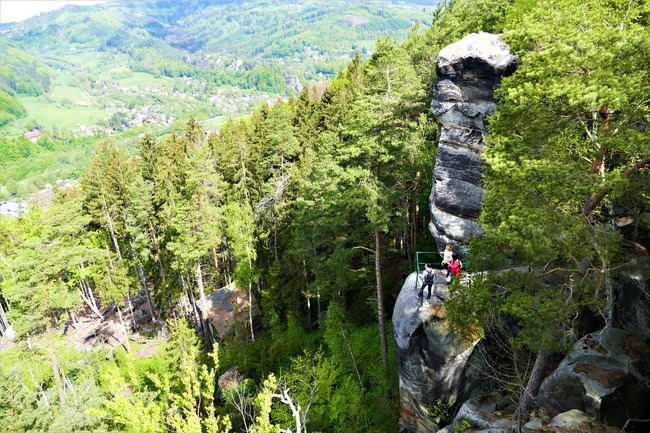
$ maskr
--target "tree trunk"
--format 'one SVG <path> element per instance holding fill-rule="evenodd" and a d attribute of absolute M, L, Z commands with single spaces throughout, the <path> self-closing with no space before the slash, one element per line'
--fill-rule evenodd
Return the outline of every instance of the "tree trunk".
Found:
<path fill-rule="evenodd" d="M 109 232 L 116 252 L 117 253 L 120 260 L 122 259 L 121 251 L 117 237 L 115 232 L 113 223 L 112 218 L 108 211 L 106 203 L 104 196 L 103 198 L 105 209 L 105 214 L 107 218 L 109 228 Z"/>
<path fill-rule="evenodd" d="M 253 322 L 253 316 L 252 312 L 253 308 L 252 305 L 253 301 L 252 294 L 252 281 L 249 277 L 249 284 L 248 293 L 249 297 L 248 302 L 249 300 L 249 321 L 251 333 L 251 337 L 252 341 L 255 341 L 255 336 Z"/>
<path fill-rule="evenodd" d="M 201 328 L 201 333 L 203 336 L 203 325 L 200 313 L 196 305 L 193 294 L 191 290 L 185 280 L 185 279 L 181 273 L 180 277 L 185 296 L 187 297 L 191 310 L 193 314 L 193 318 L 192 323 L 196 326 L 197 323 Z"/>
<path fill-rule="evenodd" d="M 85 295 L 85 297 L 82 293 L 82 299 L 88 304 L 92 311 L 93 311 L 99 316 L 100 320 L 104 320 L 103 316 L 99 312 L 99 311 L 92 289 L 85 276 L 80 277 L 80 284 L 83 290 L 82 291 Z M 83 272 L 85 268 L 83 264 L 81 264 L 77 267 Z"/>
<path fill-rule="evenodd" d="M 2 305 L 2 301 L 0 299 L 0 336 L 3 336 L 9 326 L 7 318 Z"/>
<path fill-rule="evenodd" d="M 73 324 L 73 328 L 74 326 L 75 328 L 78 323 L 78 321 L 76 317 L 73 312 L 68 309 L 66 309 L 66 311 L 68 314 Z"/>
<path fill-rule="evenodd" d="M 196 279 L 200 297 L 201 297 L 201 307 L 202 318 L 201 316 L 203 331 L 203 335 L 206 342 L 207 351 L 210 352 L 212 351 L 212 338 L 210 332 L 208 321 L 207 306 L 207 301 L 204 289 L 202 274 L 201 262 L 198 260 L 196 270 Z"/>
<path fill-rule="evenodd" d="M 124 346 L 128 353 L 132 349 L 130 348 L 130 344 L 128 336 L 128 332 L 123 320 L 123 317 L 120 309 L 118 305 L 116 307 L 120 321 L 120 323 L 122 327 L 125 340 Z"/>
<path fill-rule="evenodd" d="M 156 319 L 154 312 L 154 308 L 149 288 L 145 277 L 144 272 L 141 266 L 138 262 L 134 262 L 134 266 L 137 274 L 140 280 L 142 285 L 145 292 L 147 302 L 150 310 L 150 314 L 151 322 L 154 323 Z"/>
<path fill-rule="evenodd" d="M 155 321 L 154 309 L 147 281 L 142 268 L 137 258 L 137 255 L 133 246 L 133 240 L 129 238 L 129 245 L 134 264 L 134 269 L 142 286 L 145 293 L 147 302 L 150 309 L 151 322 L 154 323 Z"/>
<path fill-rule="evenodd" d="M 321 316 L 322 311 L 321 306 L 321 298 L 320 293 L 317 289 L 317 295 L 316 293 L 317 301 L 317 317 L 320 318 Z"/>
<path fill-rule="evenodd" d="M 165 276 L 164 268 L 162 263 L 161 256 L 160 246 L 158 242 L 153 224 L 150 218 L 148 218 L 149 229 L 154 246 L 156 253 L 156 262 L 157 262 L 161 280 L 164 283 L 166 279 L 166 274 Z"/>
<path fill-rule="evenodd" d="M 65 402 L 65 394 L 63 386 L 63 382 L 60 375 L 60 370 L 56 356 L 56 353 L 54 347 L 54 342 L 50 338 L 48 350 L 50 355 L 50 359 L 53 372 L 53 378 L 58 391 L 58 395 L 59 403 L 63 405 Z"/>
<path fill-rule="evenodd" d="M 547 367 L 550 361 L 550 355 L 546 355 L 539 353 L 536 358 L 531 373 L 530 377 L 526 385 L 520 398 L 519 405 L 513 416 L 513 418 L 521 424 L 528 421 L 533 404 L 545 375 L 544 375 Z"/>
<path fill-rule="evenodd" d="M 84 292 L 81 288 L 79 291 L 80 296 L 82 299 L 97 316 L 102 322 L 104 319 L 103 315 L 101 313 L 95 305 L 84 295 Z"/>
<path fill-rule="evenodd" d="M 375 230 L 375 267 L 377 290 L 377 292 L 378 325 L 381 342 L 382 363 L 386 369 L 388 362 L 387 335 L 386 337 L 384 310 L 383 291 L 381 260 L 381 235 L 379 230 Z"/>
<path fill-rule="evenodd" d="M 303 274 L 305 289 L 305 293 L 307 298 L 308 318 L 309 329 L 311 330 L 312 328 L 312 321 L 311 302 L 311 298 L 310 293 L 307 286 L 307 280 L 306 261 L 304 257 L 303 257 L 302 261 L 303 269 Z"/>

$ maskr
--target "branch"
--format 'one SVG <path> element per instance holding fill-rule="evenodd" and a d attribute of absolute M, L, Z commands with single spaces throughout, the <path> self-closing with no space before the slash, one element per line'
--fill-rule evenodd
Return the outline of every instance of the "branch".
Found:
<path fill-rule="evenodd" d="M 292 398 L 289 394 L 291 388 L 285 387 L 280 390 L 280 394 L 272 393 L 270 397 L 279 399 L 281 402 L 289 406 L 293 416 L 296 423 L 296 433 L 302 433 L 302 427 L 300 414 L 301 410 L 300 404 L 295 405 Z"/>
<path fill-rule="evenodd" d="M 624 172 L 624 177 L 629 177 L 637 172 L 642 168 L 649 164 L 650 164 L 650 157 L 645 157 L 638 162 L 633 166 Z"/>
<path fill-rule="evenodd" d="M 623 239 L 622 244 L 636 250 L 640 253 L 644 255 L 648 255 L 648 250 L 646 247 L 639 243 L 634 241 Z"/>
<path fill-rule="evenodd" d="M 621 433 L 625 432 L 624 431 L 627 427 L 630 422 L 644 423 L 649 422 L 650 422 L 650 419 L 628 419 L 625 423 L 622 429 L 621 428 Z"/>
<path fill-rule="evenodd" d="M 574 273 L 583 274 L 584 272 L 585 271 L 579 269 L 565 268 L 555 268 L 550 270 L 543 273 L 542 276 L 547 276 L 557 272 L 568 273 Z"/>
<path fill-rule="evenodd" d="M 604 187 L 586 204 L 584 211 L 584 215 L 589 217 L 593 216 L 594 211 L 606 196 L 612 189 L 609 187 Z M 641 169 L 650 164 L 650 157 L 645 157 L 624 172 L 623 175 L 626 178 L 630 177 Z"/>
<path fill-rule="evenodd" d="M 356 246 L 351 248 L 354 250 L 355 249 L 363 249 L 373 254 L 376 254 L 375 250 L 373 250 L 364 246 Z"/>

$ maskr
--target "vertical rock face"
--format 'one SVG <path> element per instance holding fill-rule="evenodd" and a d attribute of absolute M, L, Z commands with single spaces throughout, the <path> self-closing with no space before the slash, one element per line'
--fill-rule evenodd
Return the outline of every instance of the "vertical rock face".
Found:
<path fill-rule="evenodd" d="M 447 294 L 446 288 L 434 287 L 432 299 L 421 302 L 416 299 L 417 287 L 417 275 L 413 272 L 405 282 L 397 299 L 392 318 L 396 354 L 399 372 L 400 408 L 400 431 L 416 433 L 433 433 L 439 429 L 433 408 L 439 399 L 443 404 L 450 406 L 457 401 L 462 390 L 463 374 L 467 360 L 475 344 L 463 340 L 447 323 L 445 310 L 441 299 L 435 295 Z M 439 274 L 437 281 L 444 280 L 443 273 Z"/>
<path fill-rule="evenodd" d="M 616 320 L 621 328 L 627 330 L 646 343 L 650 343 L 650 257 L 638 257 L 628 263 L 627 267 L 621 269 L 621 273 L 618 282 L 618 287 L 616 303 Z"/>
<path fill-rule="evenodd" d="M 431 219 L 430 230 L 440 250 L 447 243 L 461 245 L 470 237 L 480 233 L 480 228 L 476 222 L 480 212 L 483 193 L 481 178 L 485 162 L 482 156 L 487 129 L 486 117 L 493 113 L 496 105 L 493 95 L 494 89 L 500 85 L 501 78 L 511 74 L 516 70 L 517 62 L 500 36 L 486 33 L 474 33 L 442 49 L 436 63 L 437 80 L 431 105 L 433 113 L 442 123 L 430 200 Z"/>

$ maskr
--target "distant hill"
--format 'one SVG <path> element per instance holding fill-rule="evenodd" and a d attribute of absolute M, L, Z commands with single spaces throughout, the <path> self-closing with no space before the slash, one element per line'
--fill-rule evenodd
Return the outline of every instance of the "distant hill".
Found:
<path fill-rule="evenodd" d="M 283 66 L 282 70 L 291 70 L 304 80 L 316 80 L 324 75 L 332 76 L 343 58 L 351 58 L 356 50 L 366 51 L 372 49 L 377 38 L 388 36 L 403 40 L 415 23 L 430 24 L 433 1 L 406 2 L 378 1 L 295 1 L 279 0 L 257 1 L 203 0 L 117 0 L 92 7 L 71 5 L 10 26 L 4 31 L 5 35 L 18 42 L 28 51 L 48 59 L 79 50 L 96 50 L 101 52 L 127 54 L 135 69 L 172 76 L 178 73 L 189 73 L 204 69 L 225 70 L 240 58 L 241 65 L 236 68 L 251 69 L 260 64 L 268 63 Z"/>
<path fill-rule="evenodd" d="M 0 90 L 12 95 L 18 94 L 36 96 L 40 95 L 49 91 L 55 74 L 41 60 L 34 56 L 27 53 L 19 48 L 17 43 L 7 38 L 0 35 L 0 73 Z"/>
<path fill-rule="evenodd" d="M 429 26 L 436 1 L 302 1 L 278 0 L 256 1 L 208 0 L 116 0 L 93 6 L 72 5 L 20 22 L 2 26 L 0 42 L 0 88 L 10 95 L 19 95 L 30 116 L 26 121 L 32 126 L 55 127 L 83 133 L 95 131 L 88 126 L 98 125 L 116 130 L 142 125 L 164 126 L 190 113 L 209 118 L 247 113 L 266 100 L 298 93 L 306 84 L 330 79 L 359 52 L 366 57 L 372 52 L 377 38 L 389 36 L 398 40 L 404 40 L 415 25 Z M 16 123 L 13 134 L 25 128 Z"/>
<path fill-rule="evenodd" d="M 403 41 L 417 24 L 422 28 L 430 25 L 437 1 L 315 1 L 281 0 L 249 1 L 217 0 L 116 0 L 93 6 L 72 5 L 20 22 L 0 25 L 0 92 L 0 143 L 0 150 L 27 143 L 22 135 L 37 128 L 42 135 L 37 148 L 17 153 L 0 169 L 0 196 L 25 195 L 32 187 L 82 173 L 95 142 L 109 135 L 133 148 L 144 131 L 160 136 L 181 124 L 191 114 L 200 120 L 206 130 L 214 129 L 227 120 L 248 114 L 262 103 L 297 94 L 304 86 L 334 77 L 358 52 L 366 59 L 373 52 L 377 38 L 388 37 Z"/>

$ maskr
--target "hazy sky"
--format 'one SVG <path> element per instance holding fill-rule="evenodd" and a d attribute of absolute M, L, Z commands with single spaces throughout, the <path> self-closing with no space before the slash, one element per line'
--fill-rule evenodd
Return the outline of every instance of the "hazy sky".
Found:
<path fill-rule="evenodd" d="M 103 3 L 109 0 L 20 0 L 0 0 L 0 23 L 5 23 L 23 20 L 41 13 L 58 9 L 67 4 L 89 5 Z"/>

